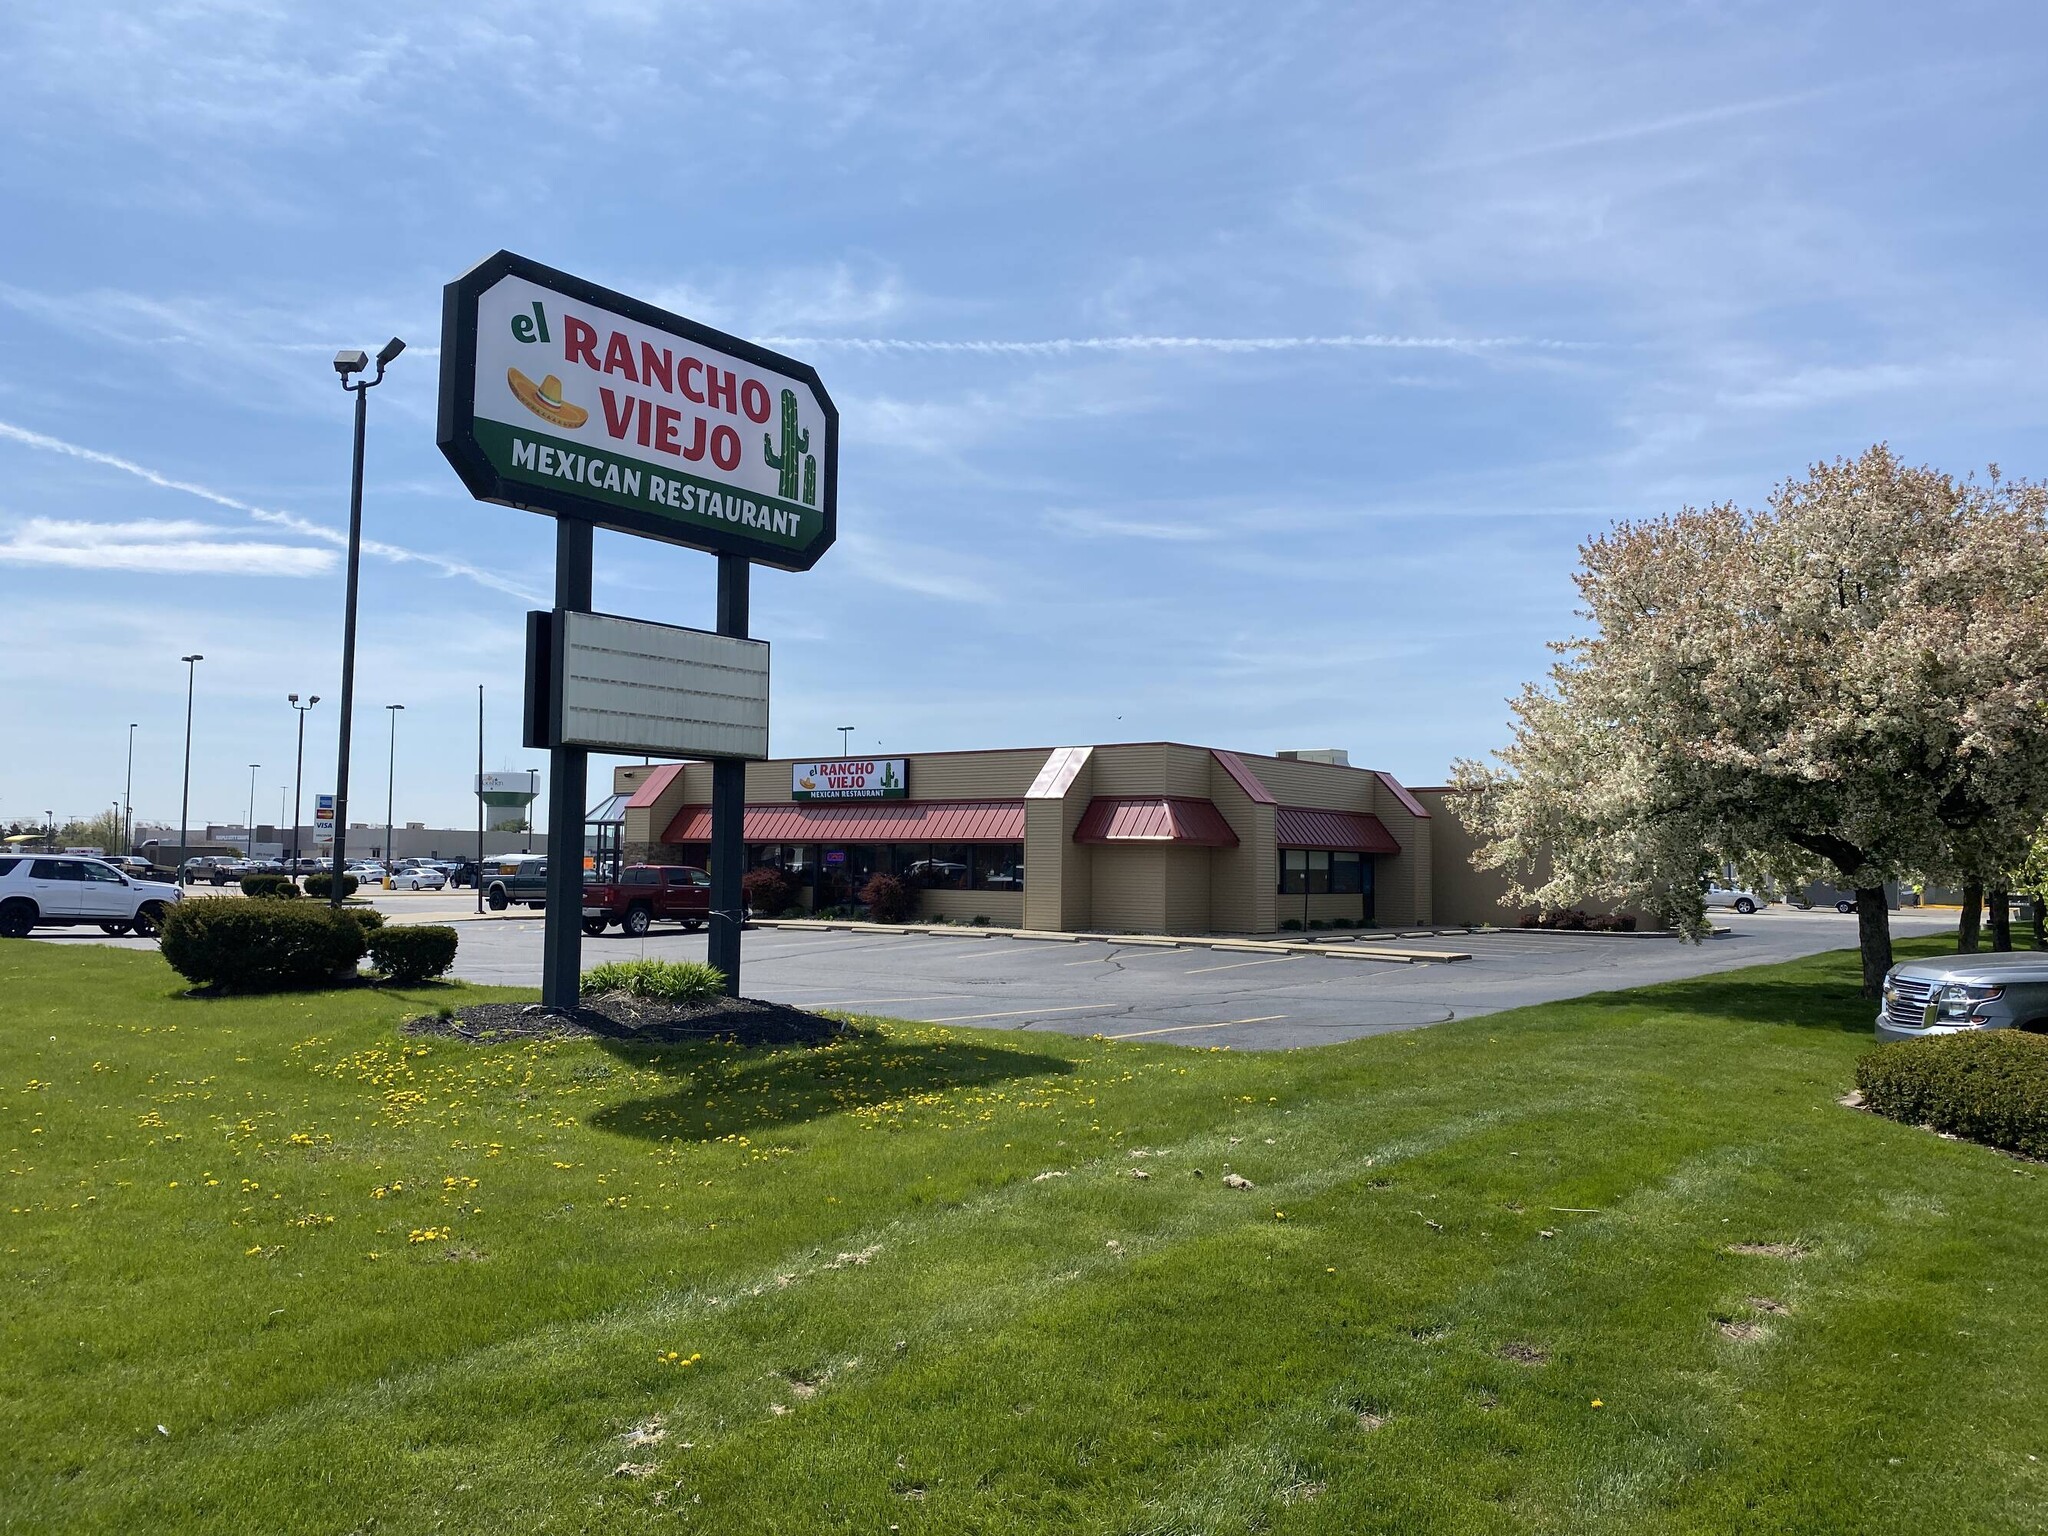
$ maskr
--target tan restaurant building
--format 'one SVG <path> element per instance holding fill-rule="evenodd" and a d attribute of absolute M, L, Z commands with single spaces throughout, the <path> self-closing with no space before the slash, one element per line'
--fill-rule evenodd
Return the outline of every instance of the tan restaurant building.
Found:
<path fill-rule="evenodd" d="M 852 904 L 871 875 L 890 872 L 920 889 L 922 915 L 1040 930 L 1157 933 L 1269 933 L 1288 923 L 1407 925 L 1434 922 L 1431 812 L 1390 774 L 1351 767 L 1339 750 L 1260 756 L 1174 742 L 917 754 L 903 758 L 810 763 L 782 758 L 748 765 L 744 832 L 749 867 L 773 867 L 788 875 L 808 911 Z M 712 769 L 704 762 L 616 768 L 617 837 L 625 862 L 707 863 Z"/>

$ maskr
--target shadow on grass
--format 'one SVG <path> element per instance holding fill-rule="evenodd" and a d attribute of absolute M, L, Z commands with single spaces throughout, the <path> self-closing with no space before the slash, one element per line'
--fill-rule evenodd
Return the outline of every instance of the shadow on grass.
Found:
<path fill-rule="evenodd" d="M 638 1067 L 654 1069 L 681 1079 L 675 1092 L 625 1102 L 591 1116 L 592 1127 L 644 1139 L 716 1140 L 721 1137 L 802 1123 L 886 1103 L 1023 1078 L 1071 1074 L 1075 1065 L 1064 1058 L 968 1042 L 907 1042 L 860 1030 L 818 1047 L 743 1053 L 708 1043 L 651 1049 L 641 1044 L 601 1041 L 607 1050 Z"/>

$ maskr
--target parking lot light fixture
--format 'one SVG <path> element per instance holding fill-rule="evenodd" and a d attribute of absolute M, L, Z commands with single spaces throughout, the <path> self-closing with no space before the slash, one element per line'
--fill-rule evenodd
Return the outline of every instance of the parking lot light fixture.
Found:
<path fill-rule="evenodd" d="M 245 830 L 245 857 L 253 862 L 253 839 L 254 833 L 253 810 L 255 787 L 255 775 L 261 764 L 250 764 L 251 779 L 247 819 Z"/>
<path fill-rule="evenodd" d="M 301 859 L 300 824 L 302 813 L 302 788 L 305 715 L 319 700 L 319 696 L 313 694 L 302 706 L 299 694 L 291 693 L 287 697 L 298 716 L 296 765 L 292 797 L 292 853 L 290 875 L 296 880 Z"/>
<path fill-rule="evenodd" d="M 386 873 L 386 887 L 390 888 L 395 851 L 393 844 L 394 830 L 393 809 L 395 778 L 395 737 L 397 714 L 406 708 L 403 704 L 394 703 L 386 706 L 390 721 L 390 744 L 387 774 L 387 817 L 386 842 L 384 846 L 384 858 Z"/>
<path fill-rule="evenodd" d="M 194 653 L 180 658 L 188 667 L 188 702 L 178 858 L 176 880 L 181 886 L 185 881 L 185 868 L 188 857 L 190 759 L 193 719 L 193 703 L 196 684 L 196 664 L 204 659 L 202 654 Z"/>
<path fill-rule="evenodd" d="M 346 866 L 347 817 L 361 538 L 361 511 L 368 390 L 381 382 L 388 364 L 404 350 L 404 341 L 394 336 L 377 352 L 375 374 L 365 377 L 366 361 L 361 351 L 339 353 L 334 364 L 343 388 L 355 396 L 353 451 L 345 591 L 345 605 L 333 856 L 335 877 L 329 899 L 337 912 L 344 899 L 344 883 L 340 877 Z"/>
<path fill-rule="evenodd" d="M 134 734 L 138 723 L 131 722 L 128 727 L 127 765 L 122 810 L 122 853 L 133 856 L 132 781 Z"/>

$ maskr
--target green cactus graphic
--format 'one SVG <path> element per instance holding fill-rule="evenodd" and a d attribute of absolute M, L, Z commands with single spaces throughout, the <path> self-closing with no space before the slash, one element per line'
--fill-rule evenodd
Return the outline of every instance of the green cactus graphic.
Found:
<path fill-rule="evenodd" d="M 810 445 L 808 432 L 799 428 L 797 399 L 793 390 L 781 390 L 781 449 L 778 453 L 774 435 L 764 434 L 764 453 L 766 465 L 779 471 L 778 495 L 785 500 L 795 500 L 798 494 L 800 467 Z"/>
<path fill-rule="evenodd" d="M 817 462 L 815 456 L 807 455 L 804 460 L 802 499 L 806 506 L 815 506 L 817 494 Z"/>

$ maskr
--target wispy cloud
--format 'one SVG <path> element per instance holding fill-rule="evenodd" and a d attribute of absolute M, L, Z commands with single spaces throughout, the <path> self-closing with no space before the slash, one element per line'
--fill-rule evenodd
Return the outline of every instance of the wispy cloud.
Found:
<path fill-rule="evenodd" d="M 347 547 L 344 533 L 291 512 L 263 508 L 196 482 L 173 478 L 131 460 L 0 421 L 0 437 L 44 452 L 55 453 L 118 470 L 162 488 L 186 494 L 243 513 L 257 521 L 290 530 L 338 548 Z M 506 576 L 464 562 L 372 539 L 362 540 L 362 552 L 395 563 L 416 563 L 528 601 L 538 601 L 540 596 Z"/>
<path fill-rule="evenodd" d="M 184 520 L 99 522 L 34 517 L 0 534 L 0 563 L 86 569 L 189 573 L 230 572 L 236 575 L 311 576 L 330 571 L 338 558 L 332 549 L 235 539 L 232 531 L 207 524 Z"/>
<path fill-rule="evenodd" d="M 1209 351 L 1223 353 L 1264 353 L 1315 350 L 1435 350 L 1453 352 L 1513 349 L 1576 350 L 1599 345 L 1591 342 L 1520 336 L 1466 337 L 1369 334 L 1246 337 L 1137 335 L 1016 340 L 984 339 L 930 340 L 886 337 L 775 336 L 762 337 L 764 344 L 777 347 L 838 348 L 869 352 L 1051 356 L 1075 354 Z"/>
<path fill-rule="evenodd" d="M 1044 523 L 1059 531 L 1088 538 L 1125 538 L 1166 542 L 1199 542 L 1217 537 L 1215 529 L 1184 520 L 1148 520 L 1124 518 L 1089 509 L 1056 509 L 1045 513 Z"/>

